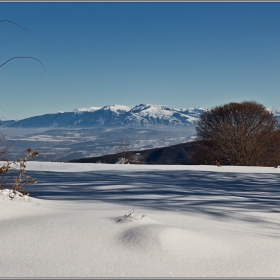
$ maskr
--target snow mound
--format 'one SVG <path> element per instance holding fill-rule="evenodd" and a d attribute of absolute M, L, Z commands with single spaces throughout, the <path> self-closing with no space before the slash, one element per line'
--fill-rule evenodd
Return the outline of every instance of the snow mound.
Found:
<path fill-rule="evenodd" d="M 161 231 L 161 226 L 157 225 L 146 225 L 144 226 L 138 226 L 123 230 L 119 236 L 119 240 L 122 246 L 131 248 L 150 249 L 155 248 L 153 249 L 159 248 L 161 244 L 160 245 L 159 235 Z"/>
<path fill-rule="evenodd" d="M 126 228 L 119 234 L 118 238 L 120 245 L 127 249 L 148 250 L 150 251 L 163 252 L 186 258 L 191 258 L 210 259 L 220 257 L 228 257 L 233 254 L 237 254 L 237 249 L 226 240 L 210 235 L 209 236 L 193 231 L 187 229 L 158 224 L 149 223 L 141 224 L 140 222 L 128 228 Z"/>
<path fill-rule="evenodd" d="M 149 250 L 162 250 L 166 252 L 182 255 L 197 257 L 206 259 L 215 257 L 229 255 L 236 251 L 235 250 L 230 243 L 215 236 L 202 234 L 193 230 L 189 230 L 189 229 L 166 225 L 161 221 L 148 217 L 144 214 L 140 215 L 135 215 L 134 210 L 128 214 L 115 219 L 117 223 L 124 224 L 127 226 L 118 235 L 118 243 L 126 248 L 133 248 Z"/>

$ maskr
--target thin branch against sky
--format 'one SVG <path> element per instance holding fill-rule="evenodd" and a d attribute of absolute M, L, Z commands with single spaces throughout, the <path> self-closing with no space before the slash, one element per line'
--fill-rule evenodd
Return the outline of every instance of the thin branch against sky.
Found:
<path fill-rule="evenodd" d="M 7 22 L 15 25 L 25 30 L 31 31 L 30 30 L 30 29 L 24 27 L 13 21 L 9 20 L 0 20 L 0 23 L 5 22 Z"/>
<path fill-rule="evenodd" d="M 42 76 L 45 70 L 45 68 L 42 62 L 38 59 L 34 57 L 30 56 L 14 56 L 16 57 L 12 57 L 7 60 L 2 64 L 1 63 L 0 68 L 2 67 L 9 62 L 14 59 L 32 59 L 38 61 L 41 65 L 43 69 L 43 71 L 39 78 L 39 80 Z"/>
<path fill-rule="evenodd" d="M 40 80 L 45 70 L 45 68 L 41 61 L 38 59 L 32 56 L 15 56 L 10 58 L 0 65 L 0 69 L 2 67 L 9 62 L 14 59 L 33 59 L 39 62 L 43 68 L 43 71 L 39 78 Z M 30 31 L 31 30 L 24 27 L 13 21 L 9 20 L 0 20 L 0 23 L 5 22 L 7 22 L 15 25 L 25 30 L 26 30 Z"/>

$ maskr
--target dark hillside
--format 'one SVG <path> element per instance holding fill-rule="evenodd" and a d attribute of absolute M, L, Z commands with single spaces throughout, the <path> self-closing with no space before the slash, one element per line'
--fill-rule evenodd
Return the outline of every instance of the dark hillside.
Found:
<path fill-rule="evenodd" d="M 110 154 L 102 156 L 78 159 L 74 160 L 70 160 L 69 162 L 88 163 L 103 163 L 114 164 L 118 162 L 119 158 L 123 157 L 129 160 L 130 163 L 135 164 L 151 164 L 184 165 L 193 164 L 191 156 L 191 152 L 196 144 L 195 140 L 194 142 L 190 142 L 179 144 L 174 145 L 166 147 L 156 148 L 138 151 L 129 151 L 124 153 Z"/>

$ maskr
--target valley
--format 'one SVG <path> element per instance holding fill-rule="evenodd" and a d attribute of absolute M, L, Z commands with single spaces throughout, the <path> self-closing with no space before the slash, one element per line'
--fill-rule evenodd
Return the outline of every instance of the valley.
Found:
<path fill-rule="evenodd" d="M 40 153 L 36 160 L 43 161 L 60 161 L 62 162 L 87 157 L 94 157 L 117 152 L 119 141 L 123 140 L 127 142 L 128 150 L 141 150 L 167 146 L 178 144 L 194 140 L 195 134 L 195 129 L 193 125 L 192 127 L 175 128 L 177 127 L 154 128 L 97 128 L 75 129 L 64 128 L 58 129 L 44 129 L 40 128 L 36 129 L 8 128 L 0 128 L 6 138 L 6 144 L 11 145 L 8 157 L 11 160 L 16 160 L 23 157 L 25 148 L 29 148 Z"/>

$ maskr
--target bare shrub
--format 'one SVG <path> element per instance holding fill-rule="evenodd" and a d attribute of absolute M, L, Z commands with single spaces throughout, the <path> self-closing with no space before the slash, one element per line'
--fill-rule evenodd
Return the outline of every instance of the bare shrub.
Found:
<path fill-rule="evenodd" d="M 216 161 L 224 165 L 257 166 L 272 166 L 280 163 L 280 138 L 279 121 L 277 117 L 270 112 L 260 103 L 246 101 L 241 103 L 231 103 L 215 107 L 201 114 L 196 126 L 197 137 L 198 143 L 193 155 L 197 163 L 202 164 L 216 164 Z"/>
<path fill-rule="evenodd" d="M 29 195 L 25 188 L 27 184 L 33 184 L 38 182 L 30 176 L 25 175 L 27 164 L 28 159 L 36 157 L 39 153 L 27 148 L 25 157 L 16 161 L 11 162 L 7 160 L 0 168 L 0 189 L 7 189 L 11 190 L 9 193 L 9 198 L 12 199 L 17 195 L 22 196 Z"/>

